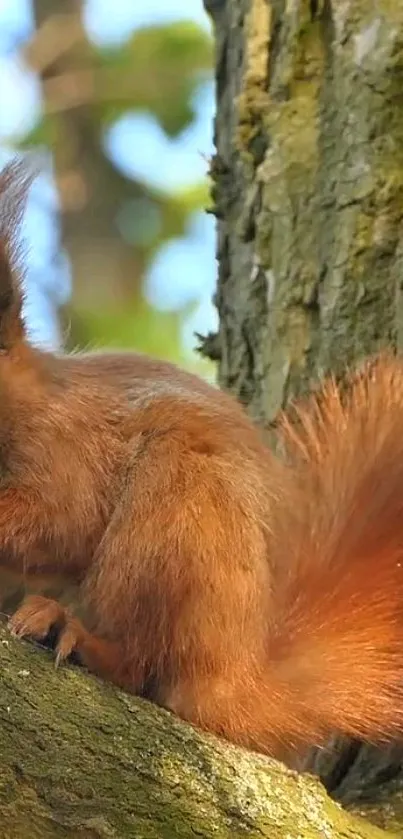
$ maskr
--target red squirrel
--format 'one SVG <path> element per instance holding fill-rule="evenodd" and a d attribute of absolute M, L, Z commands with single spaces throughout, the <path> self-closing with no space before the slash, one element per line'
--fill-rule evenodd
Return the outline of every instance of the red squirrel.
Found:
<path fill-rule="evenodd" d="M 56 574 L 68 585 L 75 583 L 90 626 L 56 600 L 35 595 L 26 599 L 9 620 L 14 634 L 42 639 L 54 625 L 58 628 L 57 657 L 62 660 L 75 651 L 87 669 L 135 694 L 144 695 L 195 725 L 250 749 L 271 755 L 320 743 L 334 730 L 375 741 L 400 734 L 403 705 L 403 370 L 401 361 L 385 357 L 356 375 L 345 395 L 329 380 L 318 395 L 295 409 L 296 423 L 284 417 L 279 426 L 285 456 L 271 454 L 243 408 L 228 395 L 172 365 L 129 353 L 51 354 L 30 345 L 22 319 L 22 289 L 15 244 L 26 188 L 19 164 L 11 164 L 0 176 L 0 566 L 25 575 Z"/>

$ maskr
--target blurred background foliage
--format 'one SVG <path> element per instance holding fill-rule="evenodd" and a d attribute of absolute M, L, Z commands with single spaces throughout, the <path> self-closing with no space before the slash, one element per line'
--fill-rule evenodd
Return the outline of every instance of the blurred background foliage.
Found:
<path fill-rule="evenodd" d="M 30 156 L 39 174 L 31 193 L 24 233 L 28 245 L 27 318 L 34 340 L 46 345 L 131 347 L 176 361 L 210 376 L 213 370 L 193 352 L 195 330 L 205 332 L 215 326 L 215 313 L 211 301 L 214 285 L 214 234 L 212 218 L 204 212 L 209 203 L 208 158 L 211 153 L 213 104 L 212 77 L 213 46 L 209 23 L 198 0 L 148 0 L 140 14 L 131 0 L 5 0 L 0 5 L 0 143 L 3 162 L 18 149 Z"/>

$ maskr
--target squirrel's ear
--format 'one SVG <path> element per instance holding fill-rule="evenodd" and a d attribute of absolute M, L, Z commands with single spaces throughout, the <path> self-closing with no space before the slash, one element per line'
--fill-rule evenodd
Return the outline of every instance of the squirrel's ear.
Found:
<path fill-rule="evenodd" d="M 23 294 L 22 287 L 23 265 L 19 235 L 29 189 L 35 174 L 29 172 L 21 161 L 15 159 L 0 172 L 0 350 L 8 350 L 24 336 L 24 325 L 22 315 Z"/>

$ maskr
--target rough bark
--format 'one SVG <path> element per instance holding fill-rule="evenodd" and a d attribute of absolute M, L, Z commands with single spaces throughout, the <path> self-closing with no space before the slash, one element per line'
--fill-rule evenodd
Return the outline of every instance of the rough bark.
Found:
<path fill-rule="evenodd" d="M 219 361 L 219 382 L 242 400 L 253 418 L 271 430 L 278 414 L 291 398 L 306 392 L 326 371 L 336 372 L 385 346 L 402 347 L 403 105 L 403 3 L 394 0 L 208 0 L 204 3 L 214 21 L 216 38 L 216 155 L 211 169 L 218 236 L 217 251 L 219 273 L 216 299 L 220 318 L 219 334 L 204 341 L 204 352 Z M 344 802 L 375 796 L 382 783 L 402 784 L 402 747 L 398 744 L 381 751 L 337 738 L 330 752 L 312 755 L 307 765 L 320 774 L 332 794 Z"/>
<path fill-rule="evenodd" d="M 305 392 L 322 373 L 375 351 L 381 346 L 401 343 L 400 291 L 402 268 L 403 154 L 403 4 L 392 0 L 229 0 L 207 0 L 217 28 L 216 79 L 217 86 L 216 155 L 212 170 L 218 227 L 219 280 L 217 298 L 221 329 L 213 350 L 220 355 L 219 382 L 240 397 L 255 418 L 270 425 L 291 396 Z"/>
<path fill-rule="evenodd" d="M 167 713 L 117 691 L 71 667 L 55 670 L 48 654 L 11 637 L 0 624 L 0 832 L 3 839 L 127 839 L 182 839 L 195 836 L 216 839 L 267 837 L 274 839 L 380 839 L 393 836 L 356 817 L 342 811 L 313 779 L 294 774 L 275 762 L 240 750 L 191 729 Z"/>

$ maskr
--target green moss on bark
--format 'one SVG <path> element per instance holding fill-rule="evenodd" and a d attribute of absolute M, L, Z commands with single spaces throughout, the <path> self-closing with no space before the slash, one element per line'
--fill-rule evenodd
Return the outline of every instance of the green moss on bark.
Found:
<path fill-rule="evenodd" d="M 350 816 L 329 800 L 320 785 L 311 779 L 300 777 L 278 764 L 200 734 L 165 712 L 113 689 L 73 668 L 54 669 L 51 656 L 27 644 L 13 640 L 0 626 L 0 813 L 1 835 L 5 839 L 118 839 L 186 839 L 197 836 L 209 839 L 238 839 L 242 838 L 299 839 L 386 839 L 384 832 Z"/>
<path fill-rule="evenodd" d="M 287 4 L 281 0 L 228 0 L 218 39 L 225 37 L 225 59 L 217 65 L 219 93 L 216 136 L 219 159 L 225 163 L 225 177 L 218 172 L 214 189 L 220 211 L 218 227 L 219 259 L 218 309 L 221 316 L 219 381 L 245 403 L 252 416 L 269 427 L 291 397 L 305 392 L 329 369 L 336 371 L 386 345 L 401 346 L 403 315 L 401 280 L 403 272 L 402 218 L 403 214 L 403 6 L 383 0 L 375 6 L 363 0 L 356 2 L 334 0 L 313 4 L 308 1 Z"/>

